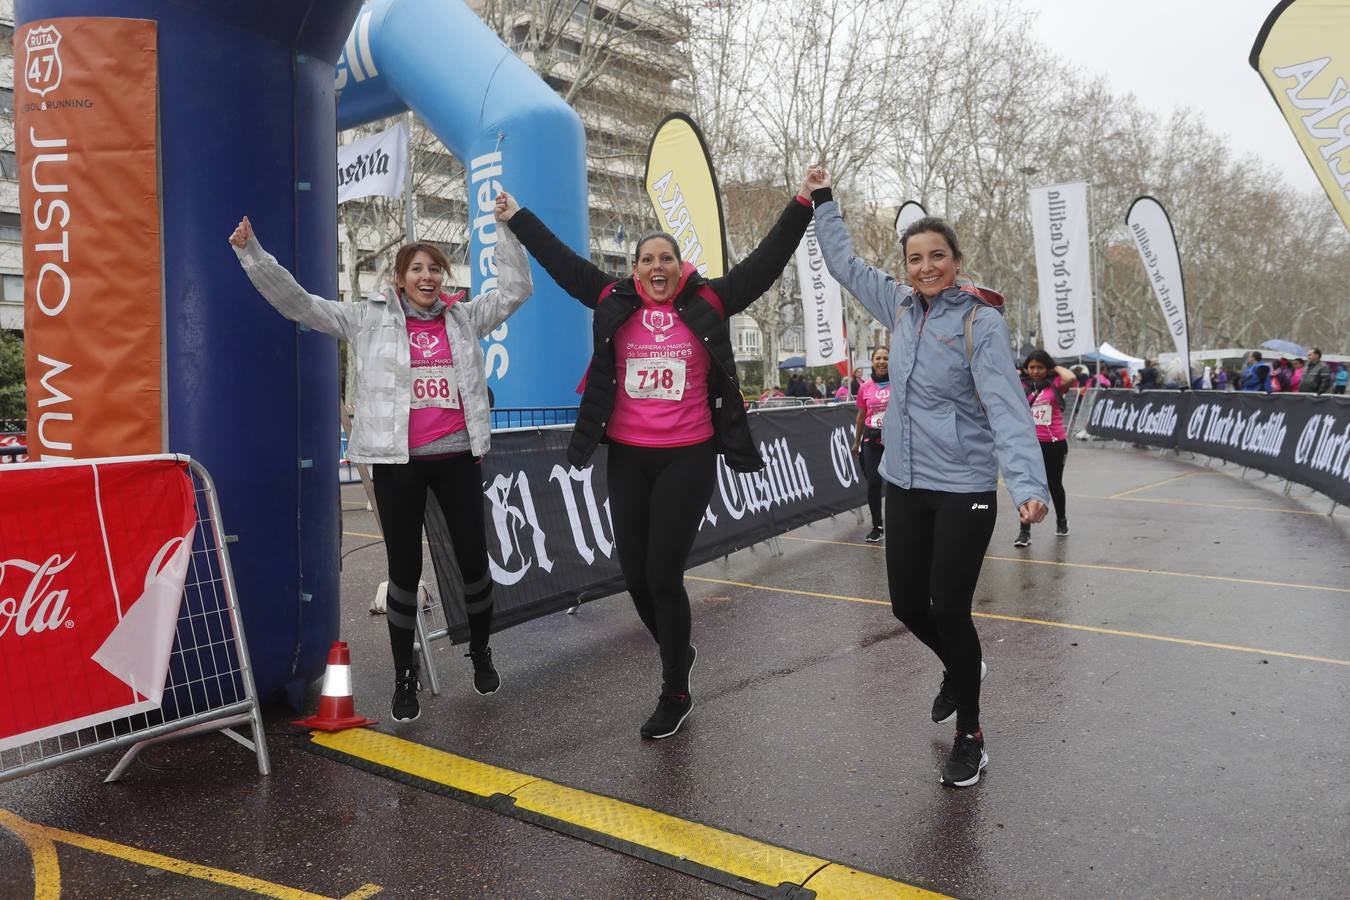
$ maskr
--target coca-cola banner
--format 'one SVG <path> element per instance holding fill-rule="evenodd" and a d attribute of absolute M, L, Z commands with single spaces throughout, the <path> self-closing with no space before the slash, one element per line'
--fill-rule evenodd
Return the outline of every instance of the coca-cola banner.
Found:
<path fill-rule="evenodd" d="M 1120 390 L 1099 390 L 1087 430 L 1099 436 L 1197 452 L 1276 475 L 1314 489 L 1343 504 L 1350 504 L 1350 398 L 1330 395 L 1199 392 L 1132 392 Z"/>
<path fill-rule="evenodd" d="M 0 468 L 0 751 L 160 707 L 190 555 L 195 516 L 194 495 L 186 461 L 162 458 L 132 461 L 8 465 Z"/>
<path fill-rule="evenodd" d="M 607 448 L 601 444 L 588 466 L 578 470 L 567 463 L 565 451 L 572 433 L 567 429 L 499 433 L 493 436 L 492 452 L 483 460 L 490 569 L 496 584 L 494 627 L 500 629 L 623 589 L 623 581 L 615 552 L 605 475 Z M 690 565 L 697 565 L 819 519 L 862 506 L 867 497 L 856 460 L 850 451 L 857 408 L 850 405 L 809 407 L 750 415 L 754 438 L 767 465 L 760 473 L 736 473 L 718 459 L 716 485 L 692 552 Z M 462 583 L 455 565 L 447 531 L 436 502 L 428 501 L 427 533 L 441 594 L 451 600 L 445 604 L 452 641 L 467 640 L 467 618 L 462 607 Z"/>

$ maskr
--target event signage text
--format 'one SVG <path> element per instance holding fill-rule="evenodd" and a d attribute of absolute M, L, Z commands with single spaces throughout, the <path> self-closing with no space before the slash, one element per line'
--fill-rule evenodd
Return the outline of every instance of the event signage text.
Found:
<path fill-rule="evenodd" d="M 844 333 L 843 307 L 840 285 L 827 270 L 817 237 L 814 220 L 809 225 L 795 253 L 796 264 L 802 300 L 805 344 L 805 362 L 808 367 L 832 365 L 848 360 L 848 348 Z"/>
<path fill-rule="evenodd" d="M 1148 282 L 1155 293 L 1176 350 L 1189 373 L 1189 334 L 1185 293 L 1179 252 L 1170 219 L 1159 201 L 1149 196 L 1141 196 L 1134 201 L 1127 212 L 1126 221 L 1144 266 Z"/>
<path fill-rule="evenodd" d="M 339 147 L 337 159 L 337 198 L 339 203 L 370 196 L 382 196 L 395 199 L 402 195 L 408 164 L 408 127 L 405 119 L 400 119 L 396 124 L 376 134 L 361 138 Z"/>
<path fill-rule="evenodd" d="M 1074 182 L 1033 188 L 1029 191 L 1037 273 L 1041 334 L 1038 343 L 1055 356 L 1074 356 L 1093 351 L 1096 347 L 1092 318 L 1093 303 L 1089 219 L 1086 182 Z"/>
<path fill-rule="evenodd" d="M 161 408 L 162 289 L 157 142 L 157 29 L 153 20 L 73 17 L 40 20 L 19 28 L 15 35 L 14 113 L 23 245 L 25 343 L 29 453 L 35 459 L 73 458 L 160 452 L 163 439 Z"/>
<path fill-rule="evenodd" d="M 1328 395 L 1157 391 L 1102 390 L 1096 390 L 1087 432 L 1102 437 L 1200 453 L 1276 475 L 1318 490 L 1340 503 L 1350 504 L 1350 398 Z"/>
<path fill-rule="evenodd" d="M 1350 5 L 1322 0 L 1285 0 L 1277 5 L 1261 28 L 1249 57 L 1250 64 L 1258 71 L 1346 227 L 1350 229 Z"/>
<path fill-rule="evenodd" d="M 159 459 L 144 461 L 11 465 L 0 467 L 0 647 L 0 750 L 160 708 L 193 541 L 196 516 L 193 486 L 184 460 Z"/>
<path fill-rule="evenodd" d="M 567 429 L 495 433 L 492 452 L 483 462 L 490 569 L 496 585 L 494 627 L 502 628 L 623 589 L 604 474 L 607 448 L 602 443 L 588 465 L 580 469 L 568 465 L 565 452 L 572 433 Z M 718 457 L 716 485 L 693 548 L 689 565 L 698 565 L 824 517 L 857 508 L 866 498 L 858 462 L 851 450 L 857 408 L 850 404 L 755 413 L 750 416 L 753 436 L 767 467 L 754 473 L 734 472 Z M 451 598 L 446 607 L 452 640 L 467 638 L 467 619 L 462 606 L 463 593 L 445 523 L 435 502 L 428 502 L 427 536 L 442 598 Z"/>

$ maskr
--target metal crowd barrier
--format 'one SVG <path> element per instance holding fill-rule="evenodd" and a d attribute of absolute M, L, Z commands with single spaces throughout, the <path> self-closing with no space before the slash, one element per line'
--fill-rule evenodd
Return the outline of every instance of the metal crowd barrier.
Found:
<path fill-rule="evenodd" d="M 164 691 L 164 701 L 159 708 L 105 724 L 81 728 L 0 751 L 0 783 L 113 749 L 128 748 L 104 781 L 117 781 L 146 746 L 218 730 L 254 753 L 260 775 L 271 774 L 261 710 L 252 673 L 215 484 L 204 467 L 189 459 L 197 511 L 194 540 Z M 0 473 L 26 468 L 164 459 L 188 459 L 180 455 L 167 455 L 81 460 L 70 463 L 35 463 L 6 466 Z M 251 739 L 234 730 L 240 726 L 250 726 Z"/>

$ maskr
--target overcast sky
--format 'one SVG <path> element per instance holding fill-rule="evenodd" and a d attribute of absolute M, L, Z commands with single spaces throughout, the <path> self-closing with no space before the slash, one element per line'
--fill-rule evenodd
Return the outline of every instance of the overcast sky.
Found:
<path fill-rule="evenodd" d="M 1038 40 L 1051 46 L 1067 61 L 1089 73 L 1105 75 L 1114 93 L 1134 93 L 1143 106 L 1164 116 L 1177 106 L 1190 106 L 1201 112 L 1210 130 L 1230 137 L 1235 154 L 1253 153 L 1277 168 L 1294 190 L 1324 192 L 1264 83 L 1246 61 L 1258 31 L 1277 0 L 1011 0 L 980 0 L 986 4 L 1015 5 L 1039 14 L 1033 31 Z"/>

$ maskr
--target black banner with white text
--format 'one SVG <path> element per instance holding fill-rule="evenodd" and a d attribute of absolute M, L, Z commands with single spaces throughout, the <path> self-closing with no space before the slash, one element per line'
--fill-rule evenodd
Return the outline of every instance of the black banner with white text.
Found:
<path fill-rule="evenodd" d="M 607 446 L 600 445 L 588 466 L 577 470 L 565 460 L 570 428 L 494 433 L 492 449 L 483 462 L 486 525 L 490 569 L 494 582 L 494 631 L 624 589 L 615 549 L 605 476 Z M 750 474 L 732 472 L 718 456 L 716 484 L 688 564 L 693 567 L 827 516 L 857 508 L 866 502 L 866 488 L 851 450 L 857 408 L 848 403 L 751 414 L 752 433 L 767 467 Z M 463 609 L 463 592 L 445 522 L 436 503 L 429 498 L 426 530 L 441 595 L 451 601 L 445 604 L 451 639 L 457 643 L 467 639 L 467 617 Z"/>
<path fill-rule="evenodd" d="M 1086 429 L 1096 436 L 1200 453 L 1282 477 L 1314 489 L 1343 504 L 1350 504 L 1350 397 L 1330 395 L 1152 391 L 1099 390 Z"/>

